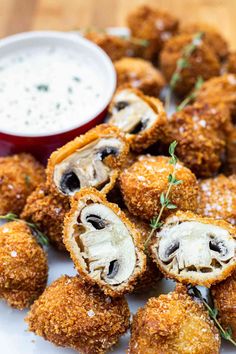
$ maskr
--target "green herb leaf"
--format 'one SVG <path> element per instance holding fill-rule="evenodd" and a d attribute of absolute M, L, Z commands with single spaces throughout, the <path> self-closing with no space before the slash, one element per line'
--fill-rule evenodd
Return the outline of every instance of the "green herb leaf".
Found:
<path fill-rule="evenodd" d="M 172 204 L 168 204 L 166 207 L 169 209 L 175 209 L 178 207 L 176 205 Z"/>
<path fill-rule="evenodd" d="M 162 192 L 160 196 L 160 201 L 161 205 L 164 205 L 166 201 L 165 196 L 166 195 Z"/>

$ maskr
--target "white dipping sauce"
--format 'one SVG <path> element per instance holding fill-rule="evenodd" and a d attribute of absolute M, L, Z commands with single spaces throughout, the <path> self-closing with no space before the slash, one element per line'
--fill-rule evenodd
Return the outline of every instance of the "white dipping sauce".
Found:
<path fill-rule="evenodd" d="M 88 116 L 94 112 L 94 106 L 96 107 L 101 96 L 105 86 L 104 77 L 99 73 L 99 69 L 95 60 L 82 54 L 78 51 L 60 46 L 47 46 L 43 45 L 41 46 L 19 50 L 0 59 L 0 130 L 12 131 L 14 133 L 28 134 L 33 133 L 52 133 L 63 129 L 65 130 L 79 123 L 80 119 Z"/>

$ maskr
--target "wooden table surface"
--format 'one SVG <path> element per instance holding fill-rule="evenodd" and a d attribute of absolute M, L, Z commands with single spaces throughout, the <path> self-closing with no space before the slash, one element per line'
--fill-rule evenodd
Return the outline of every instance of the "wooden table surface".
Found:
<path fill-rule="evenodd" d="M 142 0 L 47 0 L 0 0 L 0 35 L 1 37 L 22 31 L 44 29 L 65 30 L 69 30 L 93 25 L 99 27 L 125 25 L 125 19 L 127 12 L 139 4 L 148 3 L 170 11 L 183 21 L 198 21 L 207 22 L 213 24 L 221 30 L 230 44 L 232 49 L 236 49 L 236 0 L 152 0 L 148 1 Z"/>

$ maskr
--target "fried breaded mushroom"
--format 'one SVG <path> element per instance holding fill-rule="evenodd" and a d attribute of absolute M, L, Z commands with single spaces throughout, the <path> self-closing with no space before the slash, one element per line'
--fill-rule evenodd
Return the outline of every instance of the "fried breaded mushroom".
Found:
<path fill-rule="evenodd" d="M 227 42 L 226 41 L 223 37 L 222 35 L 217 29 L 210 25 L 205 23 L 190 23 L 182 26 L 181 30 L 180 28 L 180 33 L 193 35 L 200 32 L 203 32 L 203 40 L 214 52 L 217 57 L 221 60 L 225 59 L 227 56 L 229 51 Z"/>
<path fill-rule="evenodd" d="M 0 226 L 0 298 L 3 298 L 11 306 L 21 310 L 29 306 L 39 297 L 46 287 L 48 270 L 46 255 L 43 250 L 38 244 L 32 235 L 31 231 L 24 221 L 13 221 Z"/>
<path fill-rule="evenodd" d="M 154 156 L 146 155 L 144 156 L 140 156 L 137 162 L 122 172 L 120 176 L 120 185 L 124 200 L 129 212 L 135 215 L 150 222 L 151 219 L 158 215 L 161 207 L 160 200 L 161 194 L 166 192 L 168 187 L 168 176 L 173 173 L 174 167 L 173 165 L 169 163 L 169 158 L 165 156 Z M 195 175 L 181 163 L 176 164 L 176 178 L 182 180 L 182 184 L 174 185 L 169 196 L 172 203 L 182 210 L 190 210 L 195 211 L 197 206 L 198 186 Z M 164 215 L 168 215 L 171 211 L 165 208 Z"/>
<path fill-rule="evenodd" d="M 198 204 L 197 213 L 207 217 L 211 217 L 217 219 L 222 219 L 227 221 L 236 226 L 236 175 L 234 175 L 227 177 L 221 174 L 216 177 L 202 180 L 199 181 L 199 200 Z"/>
<path fill-rule="evenodd" d="M 228 57 L 227 60 L 225 67 L 225 70 L 229 73 L 236 74 L 236 52 L 231 52 Z"/>
<path fill-rule="evenodd" d="M 147 254 L 149 252 L 146 252 L 147 258 L 147 263 L 146 270 L 142 273 L 138 279 L 137 283 L 135 284 L 134 291 L 136 293 L 142 293 L 148 291 L 152 288 L 156 288 L 155 287 L 158 283 L 158 282 L 162 277 L 162 275 L 152 258 Z M 151 230 L 151 229 L 150 225 L 146 222 L 135 216 L 131 214 L 125 209 L 124 211 L 127 217 L 135 226 L 139 233 L 140 233 L 142 242 L 145 248 L 145 242 L 147 239 Z"/>
<path fill-rule="evenodd" d="M 165 80 L 163 76 L 159 70 L 154 67 L 151 63 L 143 59 L 137 58 L 130 58 L 126 57 L 119 60 L 114 63 L 117 75 L 117 82 L 118 88 L 135 88 L 140 90 L 146 95 L 158 97 L 161 91 L 165 84 Z"/>
<path fill-rule="evenodd" d="M 60 194 L 52 193 L 50 192 L 48 187 L 44 184 L 41 184 L 27 199 L 26 204 L 21 214 L 21 218 L 34 223 L 37 224 L 41 231 L 46 234 L 51 244 L 55 245 L 59 250 L 65 250 L 65 246 L 63 242 L 63 226 L 64 218 L 66 214 L 70 209 L 70 205 L 69 201 L 67 197 Z"/>
<path fill-rule="evenodd" d="M 216 107 L 203 103 L 195 103 L 195 104 L 187 106 L 182 110 L 175 113 L 170 117 L 165 129 L 165 141 L 168 145 L 175 139 L 178 143 L 176 149 L 176 153 L 180 160 L 188 167 L 199 177 L 209 177 L 217 173 L 224 160 L 226 152 L 226 138 L 232 128 L 232 126 L 228 109 L 223 106 Z"/>
<path fill-rule="evenodd" d="M 178 60 L 182 59 L 183 53 L 187 46 L 195 44 L 195 48 L 187 60 L 188 64 L 182 70 L 179 78 L 173 90 L 178 96 L 185 96 L 192 90 L 199 76 L 203 77 L 203 80 L 207 80 L 212 77 L 219 75 L 220 67 L 219 61 L 212 49 L 201 39 L 196 40 L 194 39 L 195 35 L 181 34 L 174 37 L 167 41 L 160 54 L 160 62 L 161 70 L 169 83 L 176 69 Z"/>
<path fill-rule="evenodd" d="M 183 212 L 179 211 L 175 214 L 166 219 L 164 224 L 159 231 L 154 235 L 152 245 L 150 246 L 153 258 L 162 272 L 167 276 L 185 284 L 200 285 L 208 287 L 227 278 L 236 268 L 236 228 L 229 223 L 223 220 L 217 220 L 197 215 L 190 212 Z"/>
<path fill-rule="evenodd" d="M 204 102 L 214 106 L 224 103 L 229 109 L 233 119 L 236 120 L 236 75 L 232 74 L 225 74 L 218 77 L 212 78 L 203 83 L 201 87 L 197 92 L 196 97 L 196 101 L 200 102 Z"/>
<path fill-rule="evenodd" d="M 14 213 L 18 215 L 22 210 L 25 204 L 27 198 L 31 193 L 39 184 L 43 182 L 45 178 L 45 174 L 43 166 L 38 162 L 29 154 L 22 153 L 22 154 L 15 155 L 6 157 L 0 157 L 0 193 L 1 197 L 0 202 L 0 215 L 4 215 L 10 212 Z"/>
<path fill-rule="evenodd" d="M 215 308 L 217 308 L 221 323 L 225 330 L 226 330 L 230 327 L 232 331 L 232 335 L 235 340 L 236 338 L 236 270 L 232 275 L 222 282 L 216 285 L 211 288 L 211 292 L 214 302 Z"/>
<path fill-rule="evenodd" d="M 156 298 L 150 298 L 144 308 L 140 308 L 134 317 L 131 329 L 131 338 L 129 346 L 128 354 L 183 354 L 215 354 L 219 353 L 221 341 L 219 333 L 202 304 L 197 303 L 188 295 L 185 287 L 177 285 L 176 290 L 168 294 L 163 294 Z"/>
<path fill-rule="evenodd" d="M 83 283 L 79 277 L 62 276 L 51 284 L 34 304 L 31 309 L 26 319 L 29 326 L 29 330 L 58 346 L 71 348 L 85 354 L 104 354 L 112 347 L 127 330 L 129 326 L 129 320 L 130 314 L 127 302 L 124 297 L 113 299 L 106 296 L 96 288 Z"/>
<path fill-rule="evenodd" d="M 167 122 L 167 117 L 162 103 L 159 99 L 142 94 L 142 92 L 136 89 L 119 89 L 115 95 L 109 107 L 110 116 L 108 122 L 113 125 L 117 126 L 121 130 L 126 133 L 127 140 L 130 142 L 131 149 L 135 151 L 141 151 L 147 148 L 161 138 L 163 134 L 163 129 Z"/>
<path fill-rule="evenodd" d="M 90 130 L 87 133 L 76 138 L 52 153 L 48 161 L 47 174 L 47 184 L 52 192 L 60 193 L 64 195 L 72 196 L 82 188 L 92 186 L 106 193 L 112 189 L 117 179 L 120 169 L 125 162 L 129 151 L 129 145 L 123 133 L 116 127 L 106 124 L 101 124 Z"/>
<path fill-rule="evenodd" d="M 150 6 L 146 5 L 141 5 L 134 10 L 128 15 L 127 20 L 128 27 L 129 27 L 133 36 L 141 39 L 148 40 L 149 45 L 146 49 L 144 57 L 149 60 L 155 59 L 162 47 L 164 42 L 177 32 L 178 28 L 178 19 L 172 15 L 166 12 Z"/>
<path fill-rule="evenodd" d="M 228 135 L 227 137 L 226 144 L 226 154 L 225 171 L 228 174 L 236 174 L 236 128 L 234 125 L 234 127 Z"/>
<path fill-rule="evenodd" d="M 92 284 L 96 284 L 107 294 L 114 297 L 132 291 L 138 278 L 146 270 L 146 257 L 144 253 L 140 235 L 133 224 L 129 220 L 117 205 L 108 202 L 102 193 L 92 188 L 88 188 L 77 193 L 72 201 L 71 209 L 65 219 L 64 234 L 64 242 L 66 247 L 69 252 L 77 270 L 82 278 Z"/>

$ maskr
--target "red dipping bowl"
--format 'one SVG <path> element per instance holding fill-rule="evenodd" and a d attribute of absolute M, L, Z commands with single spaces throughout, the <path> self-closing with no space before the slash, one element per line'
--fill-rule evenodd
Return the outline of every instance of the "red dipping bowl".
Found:
<path fill-rule="evenodd" d="M 102 122 L 106 114 L 108 105 L 112 97 L 116 87 L 116 75 L 114 67 L 110 59 L 103 50 L 91 42 L 75 34 L 64 33 L 51 31 L 42 31 L 38 32 L 31 32 L 23 33 L 8 37 L 4 39 L 0 40 L 0 57 L 6 56 L 20 49 L 28 48 L 33 46 L 50 45 L 58 45 L 66 50 L 68 48 L 73 48 L 95 60 L 100 72 L 104 77 L 106 84 L 103 88 L 102 96 L 97 104 L 91 103 L 93 109 L 90 115 L 78 117 L 78 123 L 69 126 L 63 130 L 55 130 L 51 133 L 39 133 L 35 132 L 24 134 L 2 129 L 1 123 L 6 117 L 0 116 L 0 156 L 4 156 L 22 152 L 28 152 L 32 154 L 40 161 L 46 163 L 49 156 L 54 150 L 98 124 Z M 1 100 L 0 103 L 1 108 Z"/>

